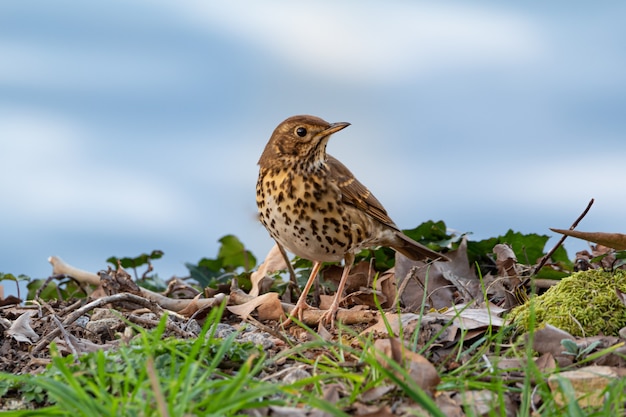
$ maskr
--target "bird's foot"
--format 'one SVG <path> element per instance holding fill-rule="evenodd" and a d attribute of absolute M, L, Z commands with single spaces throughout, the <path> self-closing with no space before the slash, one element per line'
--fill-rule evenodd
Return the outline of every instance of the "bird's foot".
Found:
<path fill-rule="evenodd" d="M 282 326 L 286 326 L 292 323 L 295 316 L 298 320 L 302 322 L 303 318 L 303 311 L 313 308 L 303 300 L 299 300 L 296 304 L 293 310 L 292 309 L 286 320 L 281 323 Z"/>
<path fill-rule="evenodd" d="M 335 326 L 335 322 L 339 306 L 339 303 L 334 301 L 339 301 L 335 299 L 327 311 L 321 316 L 320 323 L 323 326 L 327 324 L 330 324 L 330 329 L 334 329 Z"/>

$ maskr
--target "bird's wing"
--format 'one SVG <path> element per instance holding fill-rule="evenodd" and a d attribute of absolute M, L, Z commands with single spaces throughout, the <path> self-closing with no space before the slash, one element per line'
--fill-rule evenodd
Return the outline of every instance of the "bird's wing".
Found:
<path fill-rule="evenodd" d="M 327 155 L 327 163 L 331 172 L 333 177 L 337 179 L 337 183 L 341 191 L 343 202 L 354 206 L 362 210 L 380 222 L 397 230 L 397 227 L 387 213 L 383 206 L 376 198 L 362 183 L 358 181 L 345 165 L 332 156 Z"/>

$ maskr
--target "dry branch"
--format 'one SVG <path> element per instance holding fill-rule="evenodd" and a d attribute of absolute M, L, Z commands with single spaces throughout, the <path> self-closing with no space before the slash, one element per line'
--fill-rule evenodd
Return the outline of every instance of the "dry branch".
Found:
<path fill-rule="evenodd" d="M 223 294 L 217 294 L 215 297 L 206 299 L 174 299 L 166 297 L 158 293 L 140 287 L 141 296 L 157 304 L 162 308 L 176 312 L 179 312 L 188 307 L 190 303 L 195 302 L 198 309 L 218 305 L 227 296 Z M 70 276 L 79 282 L 97 286 L 100 284 L 100 277 L 96 274 L 79 269 L 68 264 L 60 258 L 56 256 L 52 256 L 47 260 L 53 265 L 53 275 L 65 275 Z"/>
<path fill-rule="evenodd" d="M 563 243 L 568 235 L 563 235 L 557 243 L 541 260 L 535 268 L 532 275 L 534 275 L 544 266 L 547 261 L 553 254 Z M 592 198 L 585 209 L 577 219 L 571 225 L 569 230 L 571 231 L 575 229 L 580 221 L 584 218 L 589 211 L 592 206 L 595 200 Z"/>
<path fill-rule="evenodd" d="M 339 309 L 337 313 L 337 321 L 347 325 L 362 323 L 368 323 L 374 320 L 377 313 L 370 310 L 353 310 Z M 328 311 L 314 308 L 303 310 L 302 322 L 310 326 L 319 324 L 323 315 Z M 238 289 L 231 292 L 229 301 L 231 305 L 240 305 L 251 301 L 255 298 Z M 294 304 L 282 302 L 281 305 L 284 312 L 288 314 L 295 308 Z"/>

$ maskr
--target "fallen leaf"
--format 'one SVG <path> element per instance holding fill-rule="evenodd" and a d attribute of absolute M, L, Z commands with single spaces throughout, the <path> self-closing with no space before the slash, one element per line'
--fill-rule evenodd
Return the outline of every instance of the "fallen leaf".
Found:
<path fill-rule="evenodd" d="M 443 316 L 449 317 L 454 319 L 456 324 L 463 329 L 469 330 L 491 326 L 501 327 L 506 322 L 499 315 L 507 310 L 490 303 L 489 302 L 489 307 L 471 308 L 465 308 L 466 304 L 455 305 L 443 313 Z"/>
<path fill-rule="evenodd" d="M 200 298 L 202 294 L 197 294 L 194 298 L 190 300 L 189 304 L 184 308 L 178 312 L 180 314 L 188 318 L 192 316 L 197 312 L 199 308 L 198 301 Z"/>
<path fill-rule="evenodd" d="M 380 316 L 376 323 L 363 331 L 360 335 L 365 335 L 370 333 L 379 334 L 377 335 L 385 334 L 389 336 L 394 336 L 399 334 L 401 328 L 405 329 L 409 327 L 410 323 L 419 320 L 420 316 L 416 314 L 410 313 L 399 314 L 395 313 L 384 313 L 384 320 L 382 316 Z M 389 335 L 385 319 L 394 334 Z"/>
<path fill-rule="evenodd" d="M 26 312 L 22 314 L 12 323 L 10 328 L 6 331 L 7 335 L 11 336 L 17 341 L 31 344 L 38 341 L 40 337 L 32 328 L 30 324 L 31 315 L 35 313 Z"/>
<path fill-rule="evenodd" d="M 362 414 L 354 414 L 359 416 L 360 417 L 394 417 L 397 415 L 391 411 L 388 406 L 384 406 L 377 409 L 371 412 Z"/>
<path fill-rule="evenodd" d="M 626 250 L 626 235 L 618 233 L 592 232 L 583 232 L 575 230 L 549 228 L 553 231 L 568 236 L 574 237 L 599 244 L 608 247 L 618 250 Z"/>
<path fill-rule="evenodd" d="M 487 415 L 491 412 L 498 409 L 498 402 L 499 402 L 497 394 L 488 390 L 472 390 L 468 391 L 462 391 L 460 394 L 462 402 L 465 408 L 469 409 L 469 415 L 478 416 L 482 416 Z"/>
<path fill-rule="evenodd" d="M 554 356 L 550 353 L 546 353 L 535 359 L 535 363 L 540 371 L 543 373 L 556 369 L 556 362 Z"/>
<path fill-rule="evenodd" d="M 368 402 L 368 403 L 377 401 L 384 396 L 395 389 L 395 385 L 390 384 L 386 385 L 379 385 L 364 392 L 359 396 L 360 400 L 364 402 Z"/>
<path fill-rule="evenodd" d="M 251 275 L 250 280 L 251 278 L 252 287 L 249 294 L 252 296 L 258 296 L 260 292 L 260 287 L 259 283 L 269 274 L 286 269 L 287 265 L 283 256 L 277 244 L 275 244 L 270 250 L 262 264 Z"/>
<path fill-rule="evenodd" d="M 270 405 L 269 409 L 272 411 L 271 416 L 280 417 L 307 417 L 308 412 L 306 409 L 293 407 L 280 406 L 276 406 Z"/>
<path fill-rule="evenodd" d="M 540 354 L 549 353 L 555 357 L 562 356 L 565 349 L 561 343 L 562 340 L 566 339 L 571 340 L 575 340 L 574 336 L 565 331 L 547 323 L 543 328 L 534 331 L 533 345 L 533 349 Z"/>
<path fill-rule="evenodd" d="M 374 348 L 378 351 L 377 353 L 379 360 L 387 369 L 391 369 L 388 363 L 389 359 L 393 360 L 406 370 L 412 379 L 421 389 L 432 394 L 441 380 L 434 365 L 421 355 L 412 351 L 403 345 L 403 344 L 398 338 L 391 338 L 389 339 L 379 339 L 375 341 Z M 402 373 L 397 377 L 403 378 Z M 388 358 L 381 357 L 381 354 Z"/>
<path fill-rule="evenodd" d="M 376 273 L 369 261 L 361 261 L 352 267 L 348 276 L 344 290 L 345 295 L 363 288 L 372 288 L 373 284 L 373 279 Z M 328 281 L 338 285 L 344 268 L 342 266 L 334 265 L 330 265 L 324 268 L 323 273 L 324 281 Z"/>
<path fill-rule="evenodd" d="M 614 367 L 600 366 L 589 366 L 571 371 L 566 371 L 551 375 L 548 379 L 548 384 L 553 394 L 555 402 L 560 406 L 567 405 L 569 399 L 565 396 L 561 386 L 563 380 L 569 381 L 574 390 L 574 395 L 580 406 L 585 407 L 598 407 L 603 405 L 605 401 L 604 396 L 605 390 L 609 383 L 617 379 L 622 377 L 626 374 L 626 370 Z"/>
<path fill-rule="evenodd" d="M 270 304 L 276 302 L 280 305 L 280 301 L 278 298 L 278 293 L 270 292 L 254 298 L 244 304 L 227 306 L 226 308 L 231 312 L 236 315 L 243 319 L 247 318 L 256 308 L 264 304 Z M 282 315 L 282 307 L 280 311 Z"/>
<path fill-rule="evenodd" d="M 465 417 L 466 414 L 464 413 L 457 395 L 448 392 L 437 393 L 435 400 L 437 406 L 446 417 Z"/>
<path fill-rule="evenodd" d="M 474 271 L 470 268 L 467 253 L 467 242 L 464 238 L 457 249 L 445 254 L 450 260 L 446 262 L 425 263 L 421 261 L 413 261 L 398 253 L 396 255 L 395 271 L 398 288 L 403 289 L 400 294 L 401 302 L 411 311 L 419 311 L 423 300 L 424 288 L 427 287 L 427 292 L 426 302 L 429 307 L 436 309 L 441 309 L 457 303 L 456 294 L 458 290 L 455 285 L 450 285 L 450 280 L 445 277 L 450 277 L 462 283 L 464 293 L 470 294 L 471 300 L 463 300 L 469 302 L 475 299 L 482 300 L 482 295 L 480 283 Z M 407 284 L 403 282 L 408 279 Z"/>

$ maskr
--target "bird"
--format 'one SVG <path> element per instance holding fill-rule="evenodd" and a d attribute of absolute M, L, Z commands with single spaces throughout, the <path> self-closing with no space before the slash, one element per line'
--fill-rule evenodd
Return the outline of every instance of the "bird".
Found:
<path fill-rule="evenodd" d="M 405 235 L 395 224 L 379 201 L 352 173 L 344 164 L 325 151 L 331 135 L 349 126 L 347 122 L 330 123 L 318 117 L 309 115 L 298 115 L 287 118 L 275 128 L 258 161 L 259 174 L 256 186 L 256 201 L 260 220 L 275 241 L 296 256 L 312 261 L 313 266 L 305 287 L 284 325 L 289 324 L 294 316 L 302 320 L 303 310 L 311 308 L 306 302 L 307 295 L 323 263 L 344 261 L 344 265 L 338 287 L 330 307 L 322 316 L 320 325 L 329 324 L 333 328 L 345 284 L 357 253 L 364 249 L 381 246 L 390 247 L 413 260 L 431 260 L 448 261 L 447 257 L 424 246 Z"/>

